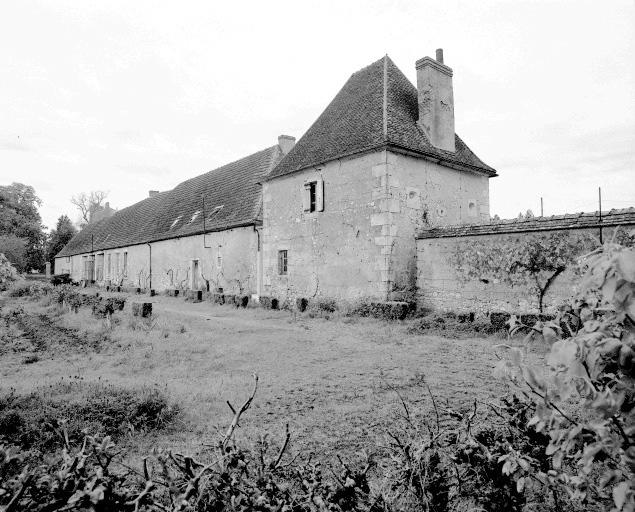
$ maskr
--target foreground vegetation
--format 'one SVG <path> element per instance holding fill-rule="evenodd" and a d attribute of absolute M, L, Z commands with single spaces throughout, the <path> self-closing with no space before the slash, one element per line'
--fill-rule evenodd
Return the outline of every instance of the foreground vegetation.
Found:
<path fill-rule="evenodd" d="M 103 384 L 57 384 L 50 388 L 4 393 L 0 409 L 6 419 L 23 413 L 22 422 L 50 423 L 52 435 L 21 440 L 15 427 L 0 451 L 0 501 L 7 510 L 480 510 L 634 510 L 634 444 L 635 253 L 611 244 L 589 256 L 583 294 L 554 319 L 525 325 L 512 316 L 508 326 L 521 337 L 452 340 L 421 335 L 428 328 L 439 328 L 426 319 L 396 324 L 368 320 L 292 317 L 283 312 L 235 311 L 228 320 L 200 306 L 183 324 L 175 323 L 167 306 L 154 320 L 140 324 L 116 315 L 93 322 L 87 333 L 108 335 L 103 344 L 82 346 L 94 376 L 110 375 L 113 357 L 124 351 L 126 360 L 116 388 Z M 3 308 L 7 360 L 21 367 L 25 389 L 39 377 L 68 364 L 68 354 L 56 360 L 58 343 L 41 347 L 21 344 L 35 311 L 47 307 L 64 329 L 87 327 L 87 307 L 76 314 L 63 313 L 53 296 L 43 299 Z M 209 385 L 197 372 L 209 372 L 209 360 L 232 365 L 243 382 L 246 366 L 255 367 L 262 376 L 238 400 L 232 375 L 217 394 L 232 395 L 224 410 L 232 412 L 218 433 L 201 429 L 202 424 L 226 418 L 218 405 L 201 407 L 202 395 L 179 400 L 179 408 L 161 391 L 137 386 L 148 382 L 135 374 L 135 352 L 140 344 L 148 355 L 143 377 L 170 382 L 170 389 L 192 395 L 193 387 L 181 388 L 187 378 Z M 173 436 L 167 446 L 155 442 L 176 425 L 203 440 L 194 452 L 177 448 Z M 495 370 L 513 392 L 491 382 L 489 360 L 497 349 L 501 356 Z M 186 369 L 183 365 L 184 348 L 200 350 L 206 332 L 206 355 L 189 353 Z M 23 354 L 38 352 L 49 359 L 27 364 Z M 375 383 L 365 374 L 372 365 L 381 372 Z M 150 435 L 157 450 L 143 449 L 143 439 Z M 251 443 L 238 436 L 238 425 L 255 441 Z M 53 417 L 68 416 L 75 423 L 66 425 Z M 547 352 L 545 360 L 536 348 L 541 341 Z M 326 453 L 310 454 L 311 442 Z M 262 425 L 273 425 L 273 432 L 262 434 Z"/>

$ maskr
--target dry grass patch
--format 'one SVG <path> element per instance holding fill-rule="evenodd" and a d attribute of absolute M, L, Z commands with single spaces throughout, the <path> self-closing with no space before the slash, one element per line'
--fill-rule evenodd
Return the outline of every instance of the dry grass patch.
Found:
<path fill-rule="evenodd" d="M 411 322 L 388 322 L 371 318 L 337 319 L 311 318 L 286 311 L 247 309 L 213 305 L 207 302 L 191 303 L 168 297 L 153 297 L 153 321 L 147 329 L 132 329 L 128 307 L 115 314 L 108 335 L 112 341 L 99 352 L 78 350 L 26 365 L 10 354 L 3 356 L 2 379 L 22 392 L 28 392 L 49 381 L 63 376 L 78 375 L 91 382 L 100 379 L 127 389 L 162 383 L 187 413 L 189 429 L 153 435 L 147 444 L 167 446 L 194 454 L 217 439 L 217 427 L 229 411 L 225 401 L 237 402 L 248 390 L 252 372 L 260 374 L 261 389 L 249 417 L 241 426 L 239 437 L 255 440 L 265 430 L 278 435 L 289 422 L 295 447 L 327 458 L 339 450 L 352 455 L 382 435 L 401 407 L 397 392 L 425 412 L 432 410 L 430 400 L 420 384 L 423 376 L 440 404 L 469 408 L 474 400 L 487 401 L 501 394 L 505 388 L 490 374 L 496 362 L 494 346 L 501 338 L 450 339 L 411 332 Z M 61 327 L 87 333 L 100 333 L 105 327 L 84 308 L 78 314 L 64 313 L 57 321 Z M 140 439 L 139 451 L 147 447 Z M 25 308 L 43 307 L 28 303 Z"/>

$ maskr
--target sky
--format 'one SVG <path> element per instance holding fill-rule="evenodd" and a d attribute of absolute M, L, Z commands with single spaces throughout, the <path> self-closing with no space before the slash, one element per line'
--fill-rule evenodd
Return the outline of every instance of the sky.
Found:
<path fill-rule="evenodd" d="M 169 190 L 180 182 L 275 144 L 280 133 L 300 137 L 322 112 L 352 73 L 388 54 L 412 82 L 416 83 L 415 61 L 443 47 L 447 66 L 453 67 L 456 131 L 482 160 L 497 169 L 499 177 L 490 180 L 490 212 L 509 219 L 529 209 L 539 215 L 542 196 L 545 215 L 597 210 L 598 187 L 602 187 L 603 209 L 635 206 L 635 1 L 411 1 L 368 0 L 330 1 L 166 1 L 4 0 L 0 5 L 0 186 L 16 181 L 33 186 L 43 203 L 40 210 L 45 225 L 52 229 L 61 214 L 79 219 L 70 197 L 91 190 L 108 190 L 111 207 L 123 208 L 147 197 L 149 190 Z"/>

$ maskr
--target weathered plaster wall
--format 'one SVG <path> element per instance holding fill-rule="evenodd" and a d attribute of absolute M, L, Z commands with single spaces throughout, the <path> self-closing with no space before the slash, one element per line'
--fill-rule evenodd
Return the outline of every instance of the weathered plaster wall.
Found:
<path fill-rule="evenodd" d="M 331 162 L 318 169 L 307 170 L 264 183 L 263 195 L 264 293 L 282 298 L 298 296 L 324 296 L 337 298 L 372 297 L 382 299 L 402 298 L 408 290 L 413 292 L 416 278 L 416 253 L 415 232 L 424 227 L 489 219 L 488 177 L 451 169 L 429 161 L 384 151 L 380 151 L 355 158 Z M 319 178 L 324 181 L 324 212 L 303 212 L 302 198 L 304 184 Z M 277 260 L 279 250 L 288 250 L 288 275 L 278 275 Z"/>
<path fill-rule="evenodd" d="M 417 239 L 417 306 L 443 311 L 486 313 L 502 311 L 516 313 L 534 313 L 538 311 L 538 300 L 535 294 L 523 286 L 512 287 L 503 283 L 490 281 L 486 283 L 479 280 L 463 282 L 455 268 L 455 253 L 473 242 L 486 240 L 493 243 L 508 241 L 520 241 L 528 237 L 553 233 L 567 233 L 590 234 L 599 240 L 599 230 L 595 228 L 574 228 L 561 230 L 544 230 L 537 232 L 498 233 L 464 236 Z M 573 297 L 577 291 L 576 284 L 578 280 L 572 270 L 567 270 L 555 279 L 544 299 L 545 311 L 554 311 L 559 305 Z M 603 231 L 606 240 L 610 239 L 615 228 L 605 227 Z"/>
<path fill-rule="evenodd" d="M 489 185 L 487 176 L 465 171 L 459 171 L 428 161 L 400 154 L 388 153 L 387 180 L 388 186 L 384 192 L 391 206 L 388 220 L 391 224 L 390 237 L 386 241 L 386 246 L 391 245 L 390 262 L 392 298 L 399 299 L 401 295 L 413 292 L 416 281 L 416 246 L 415 235 L 420 229 L 429 227 L 489 221 Z"/>
<path fill-rule="evenodd" d="M 370 222 L 373 206 L 372 192 L 375 188 L 372 167 L 381 161 L 383 153 L 373 153 L 353 159 L 330 162 L 319 169 L 307 170 L 265 182 L 263 192 L 263 240 L 264 294 L 282 298 L 300 296 L 310 297 L 321 296 L 344 298 L 367 296 L 381 296 L 379 258 L 381 248 L 375 244 L 375 233 Z M 305 183 L 320 178 L 324 180 L 324 212 L 303 212 L 302 196 Z M 278 275 L 277 260 L 279 250 L 288 250 L 288 275 Z"/>
<path fill-rule="evenodd" d="M 258 239 L 253 227 L 246 227 L 205 234 L 205 248 L 203 235 L 199 235 L 156 242 L 152 242 L 152 276 L 150 276 L 150 249 L 147 244 L 94 252 L 98 255 L 104 253 L 104 282 L 110 280 L 114 284 L 147 288 L 162 290 L 170 288 L 194 289 L 206 289 L 206 280 L 209 281 L 210 290 L 221 287 L 228 293 L 256 294 Z M 83 255 L 77 255 L 70 258 L 56 258 L 56 273 L 71 273 L 73 280 L 80 281 L 83 276 Z M 123 255 L 127 251 L 127 272 L 124 276 Z M 109 273 L 107 266 L 109 254 L 111 258 L 111 267 Z M 193 265 L 192 260 L 198 260 L 198 265 Z M 117 269 L 117 255 L 119 255 L 119 268 Z"/>

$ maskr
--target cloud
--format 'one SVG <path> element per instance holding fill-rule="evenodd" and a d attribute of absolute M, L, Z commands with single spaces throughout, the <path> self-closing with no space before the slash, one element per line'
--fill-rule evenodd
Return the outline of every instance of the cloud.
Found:
<path fill-rule="evenodd" d="M 16 142 L 17 141 L 0 141 L 0 150 L 11 151 L 31 152 L 33 149 L 27 145 L 20 141 Z"/>
<path fill-rule="evenodd" d="M 145 164 L 120 164 L 116 166 L 122 170 L 132 173 L 139 176 L 165 176 L 170 173 L 170 169 L 166 167 L 162 166 L 149 165 Z"/>

